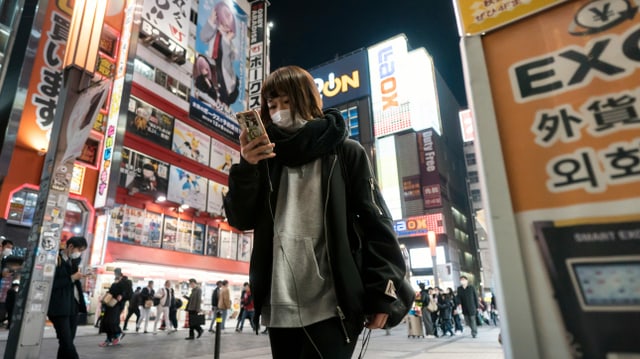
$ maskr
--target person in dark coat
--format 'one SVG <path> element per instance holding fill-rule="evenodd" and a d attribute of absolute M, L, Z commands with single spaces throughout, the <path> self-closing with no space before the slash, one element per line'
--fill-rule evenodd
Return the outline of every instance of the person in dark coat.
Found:
<path fill-rule="evenodd" d="M 106 305 L 103 319 L 100 327 L 100 331 L 106 334 L 106 340 L 98 345 L 102 347 L 119 344 L 124 335 L 120 327 L 120 316 L 126 302 L 131 296 L 132 291 L 131 282 L 127 277 L 122 275 L 120 268 L 116 268 L 115 273 L 115 279 L 107 293 L 117 300 L 114 306 Z"/>
<path fill-rule="evenodd" d="M 77 283 L 83 278 L 83 274 L 79 271 L 78 264 L 83 251 L 87 249 L 88 244 L 84 237 L 71 237 L 67 241 L 64 249 L 60 250 L 58 255 L 47 316 L 54 326 L 59 344 L 57 355 L 57 359 L 75 359 L 80 358 L 73 342 L 75 337 L 78 321 L 78 315 L 83 304 L 86 312 L 86 306 L 81 288 Z"/>
<path fill-rule="evenodd" d="M 200 327 L 201 323 L 198 322 L 198 314 L 201 310 L 202 291 L 195 278 L 191 278 L 189 281 L 189 285 L 192 289 L 191 293 L 187 298 L 188 301 L 186 310 L 188 311 L 189 319 L 189 336 L 184 339 L 190 340 L 194 340 L 194 330 L 198 333 L 196 338 L 200 338 L 204 330 Z"/>
<path fill-rule="evenodd" d="M 351 358 L 359 335 L 365 326 L 374 329 L 385 327 L 398 293 L 396 289 L 404 286 L 406 265 L 394 231 L 391 215 L 382 197 L 365 150 L 358 142 L 348 139 L 345 120 L 335 108 L 322 111 L 322 101 L 311 74 L 297 66 L 286 66 L 273 71 L 263 83 L 261 115 L 267 133 L 249 142 L 246 128 L 240 134 L 241 160 L 230 169 L 228 194 L 224 197 L 225 211 L 230 225 L 240 230 L 254 230 L 254 246 L 251 257 L 250 278 L 254 302 L 254 324 L 257 329 L 261 320 L 267 325 L 273 358 L 303 357 L 305 352 L 328 358 Z"/>
<path fill-rule="evenodd" d="M 440 321 L 442 332 L 443 337 L 448 333 L 452 336 L 454 336 L 452 318 L 452 313 L 454 305 L 452 293 L 446 292 L 441 295 L 438 304 Z"/>
<path fill-rule="evenodd" d="M 128 312 L 126 317 L 124 321 L 123 331 L 127 331 L 127 327 L 131 316 L 136 315 L 136 324 L 140 318 L 140 311 L 139 307 L 141 304 L 141 299 L 140 295 L 141 291 L 141 287 L 137 287 L 128 303 Z"/>
<path fill-rule="evenodd" d="M 466 276 L 461 276 L 460 281 L 461 285 L 457 288 L 458 300 L 462 309 L 466 324 L 470 327 L 472 336 L 475 339 L 477 335 L 477 319 L 476 319 L 478 304 L 478 296 L 473 285 L 468 284 L 468 280 Z"/>

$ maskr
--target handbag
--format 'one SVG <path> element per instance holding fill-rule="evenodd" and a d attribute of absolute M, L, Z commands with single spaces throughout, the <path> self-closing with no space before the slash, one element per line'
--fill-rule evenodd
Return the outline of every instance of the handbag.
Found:
<path fill-rule="evenodd" d="M 189 323 L 191 323 L 194 325 L 204 325 L 205 323 L 205 314 L 203 313 L 189 313 Z"/>
<path fill-rule="evenodd" d="M 437 312 L 439 308 L 438 307 L 437 302 L 436 304 L 435 300 L 431 299 L 426 309 L 430 312 Z"/>
<path fill-rule="evenodd" d="M 145 300 L 144 303 L 144 308 L 148 308 L 147 309 L 152 307 L 154 303 L 153 304 L 153 300 L 149 299 L 150 300 Z"/>
<path fill-rule="evenodd" d="M 111 293 L 108 293 L 103 297 L 102 302 L 109 307 L 114 307 L 118 302 L 118 300 L 117 299 L 113 297 Z"/>

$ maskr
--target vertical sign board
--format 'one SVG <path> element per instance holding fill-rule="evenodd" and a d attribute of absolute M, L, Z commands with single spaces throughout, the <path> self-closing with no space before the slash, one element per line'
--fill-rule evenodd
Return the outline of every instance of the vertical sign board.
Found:
<path fill-rule="evenodd" d="M 421 189 L 424 209 L 442 208 L 442 199 L 440 175 L 437 162 L 436 134 L 434 129 L 427 129 L 417 134 L 420 169 Z"/>
<path fill-rule="evenodd" d="M 248 84 L 249 90 L 248 109 L 260 109 L 262 83 L 268 72 L 267 65 L 267 28 L 265 27 L 267 19 L 266 15 L 267 13 L 265 1 L 255 1 L 251 4 L 250 17 L 250 26 L 251 30 L 250 34 L 249 51 L 249 75 Z"/>
<path fill-rule="evenodd" d="M 545 326 L 562 326 L 555 329 L 567 334 L 562 343 L 574 357 L 602 358 L 617 354 L 640 354 L 637 335 L 640 331 L 640 83 L 640 23 L 636 8 L 625 0 L 570 1 L 484 36 L 482 41 L 508 183 L 518 233 L 524 253 L 527 277 L 536 296 L 534 312 L 546 312 L 534 318 L 539 331 L 547 332 Z M 554 297 L 539 288 L 539 282 L 555 291 Z M 540 344 L 542 352 L 551 350 L 546 338 Z M 546 303 L 552 304 L 554 299 L 554 311 L 542 306 Z"/>

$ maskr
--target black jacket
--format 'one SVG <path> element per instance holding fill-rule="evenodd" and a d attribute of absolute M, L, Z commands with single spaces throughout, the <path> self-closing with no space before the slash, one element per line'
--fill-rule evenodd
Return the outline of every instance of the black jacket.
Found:
<path fill-rule="evenodd" d="M 78 271 L 78 261 L 71 260 L 65 261 L 59 252 L 52 287 L 51 297 L 47 314 L 49 316 L 70 316 L 82 311 L 86 312 L 86 306 L 84 302 L 82 287 L 79 281 L 72 281 L 71 276 Z M 74 291 L 77 286 L 80 301 L 75 300 Z"/>
<path fill-rule="evenodd" d="M 478 301 L 478 297 L 475 288 L 469 284 L 466 289 L 461 286 L 457 288 L 458 301 L 462 307 L 462 311 L 464 315 L 474 315 L 477 313 Z"/>
<path fill-rule="evenodd" d="M 394 298 L 386 294 L 391 279 L 397 289 L 405 276 L 406 266 L 394 231 L 391 217 L 381 195 L 364 148 L 357 142 L 346 139 L 345 122 L 337 110 L 327 110 L 324 118 L 311 121 L 292 135 L 285 133 L 273 125 L 266 127 L 270 140 L 275 143 L 276 157 L 251 165 L 243 159 L 231 167 L 229 179 L 229 191 L 224 200 L 226 213 L 230 224 L 240 230 L 254 230 L 254 244 L 250 264 L 250 278 L 255 308 L 254 321 L 258 323 L 262 308 L 268 299 L 272 277 L 273 218 L 271 213 L 275 213 L 280 177 L 284 166 L 294 167 L 322 158 L 322 186 L 324 202 L 325 234 L 338 302 L 337 312 L 342 318 L 348 340 L 355 340 L 363 327 L 365 315 L 377 313 L 389 313 Z M 337 156 L 340 152 L 347 173 L 343 173 L 340 162 Z M 349 196 L 349 215 L 347 208 L 347 196 Z"/>

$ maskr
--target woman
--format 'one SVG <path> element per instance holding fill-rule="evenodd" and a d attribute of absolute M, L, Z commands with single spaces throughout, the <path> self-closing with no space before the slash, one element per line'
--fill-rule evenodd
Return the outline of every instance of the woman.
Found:
<path fill-rule="evenodd" d="M 98 345 L 104 347 L 112 345 L 117 345 L 125 335 L 120 328 L 120 315 L 124 307 L 124 303 L 131 297 L 131 283 L 128 278 L 123 276 L 119 268 L 116 268 L 114 281 L 109 289 L 108 294 L 109 294 L 118 301 L 114 306 L 105 305 L 105 310 L 99 331 L 106 334 L 106 340 Z"/>
<path fill-rule="evenodd" d="M 452 294 L 449 288 L 446 293 L 443 293 L 440 297 L 438 304 L 440 321 L 442 333 L 443 338 L 448 332 L 452 336 L 454 336 L 453 329 L 452 330 L 453 324 L 452 313 L 454 305 Z"/>
<path fill-rule="evenodd" d="M 230 168 L 229 191 L 225 199 L 225 209 L 230 225 L 242 230 L 254 229 L 254 248 L 251 259 L 250 278 L 254 302 L 254 324 L 262 322 L 267 325 L 273 358 L 304 358 L 308 357 L 351 358 L 359 335 L 365 325 L 369 328 L 383 328 L 392 309 L 391 304 L 405 275 L 405 264 L 395 234 L 389 212 L 380 193 L 364 148 L 358 143 L 348 139 L 345 121 L 337 110 L 331 109 L 323 113 L 320 95 L 310 73 L 296 66 L 287 66 L 272 72 L 263 84 L 261 114 L 268 133 L 249 142 L 245 130 L 240 135 L 241 161 Z"/>

